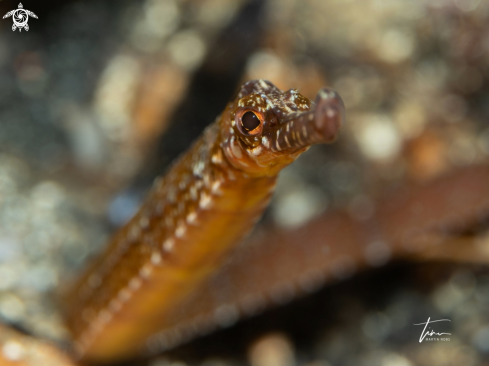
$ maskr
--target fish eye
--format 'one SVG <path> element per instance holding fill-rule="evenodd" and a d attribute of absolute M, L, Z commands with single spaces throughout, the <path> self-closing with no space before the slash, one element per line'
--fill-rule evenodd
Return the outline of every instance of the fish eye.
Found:
<path fill-rule="evenodd" d="M 242 110 L 236 114 L 236 123 L 241 133 L 248 136 L 254 136 L 259 135 L 263 129 L 263 125 L 262 121 L 263 121 L 262 115 L 250 110 Z"/>
<path fill-rule="evenodd" d="M 243 128 L 247 131 L 252 131 L 259 126 L 260 122 L 259 118 L 252 112 L 248 110 L 241 118 L 241 123 Z"/>

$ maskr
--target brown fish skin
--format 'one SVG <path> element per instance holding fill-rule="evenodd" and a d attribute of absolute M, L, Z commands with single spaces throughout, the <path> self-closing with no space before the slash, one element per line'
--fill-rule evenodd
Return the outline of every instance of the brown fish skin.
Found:
<path fill-rule="evenodd" d="M 158 179 L 138 213 L 113 237 L 105 251 L 64 296 L 66 318 L 73 335 L 77 354 L 84 361 L 103 363 L 135 356 L 143 349 L 146 338 L 165 325 L 166 319 L 192 291 L 217 269 L 225 256 L 253 226 L 268 204 L 279 172 L 293 161 L 313 143 L 333 142 L 344 119 L 344 106 L 339 96 L 333 90 L 323 89 L 318 93 L 315 104 L 294 90 L 283 92 L 266 80 L 254 80 L 243 85 L 235 100 L 228 105 L 220 117 L 204 131 L 203 135 L 169 170 L 163 177 Z"/>

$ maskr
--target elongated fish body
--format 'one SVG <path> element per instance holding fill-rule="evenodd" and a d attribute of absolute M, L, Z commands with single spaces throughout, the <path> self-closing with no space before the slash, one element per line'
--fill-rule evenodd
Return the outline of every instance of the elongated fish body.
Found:
<path fill-rule="evenodd" d="M 163 177 L 157 179 L 140 210 L 127 225 L 114 235 L 105 251 L 65 295 L 66 318 L 73 335 L 77 354 L 84 360 L 99 362 L 109 362 L 137 355 L 147 337 L 165 324 L 165 318 L 218 267 L 225 256 L 253 226 L 269 203 L 279 171 L 291 163 L 312 144 L 333 142 L 344 119 L 344 106 L 340 98 L 333 90 L 321 89 L 313 103 L 293 89 L 283 92 L 266 80 L 254 80 L 243 85 L 236 98 L 183 156 L 179 158 Z"/>

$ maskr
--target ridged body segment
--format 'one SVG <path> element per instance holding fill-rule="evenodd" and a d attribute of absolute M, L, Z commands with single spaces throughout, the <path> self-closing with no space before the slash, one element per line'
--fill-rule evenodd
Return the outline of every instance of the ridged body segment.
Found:
<path fill-rule="evenodd" d="M 79 283 L 76 298 L 71 298 L 72 328 L 78 343 L 79 351 L 88 352 L 98 359 L 115 352 L 119 353 L 118 347 L 155 331 L 155 318 L 161 317 L 177 303 L 203 279 L 218 266 L 221 258 L 233 243 L 248 232 L 267 204 L 275 184 L 276 177 L 251 177 L 231 167 L 224 157 L 218 143 L 218 130 L 212 126 L 184 157 L 161 180 L 157 180 L 144 205 L 131 221 L 114 237 L 105 253 Z M 132 319 L 138 319 L 138 329 L 134 330 Z M 126 348 L 127 354 L 135 353 L 137 349 Z"/>

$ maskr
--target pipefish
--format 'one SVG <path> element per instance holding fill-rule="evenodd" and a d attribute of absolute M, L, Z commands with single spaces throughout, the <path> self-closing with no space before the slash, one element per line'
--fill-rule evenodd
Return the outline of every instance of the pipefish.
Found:
<path fill-rule="evenodd" d="M 269 203 L 279 172 L 313 144 L 333 142 L 344 120 L 344 105 L 339 95 L 331 89 L 324 88 L 319 91 L 314 103 L 295 90 L 282 91 L 266 80 L 253 80 L 244 84 L 234 100 L 228 104 L 221 115 L 204 131 L 202 135 L 170 168 L 165 175 L 157 179 L 138 213 L 113 236 L 104 252 L 75 283 L 64 297 L 66 319 L 73 336 L 76 352 L 84 361 L 107 362 L 124 359 L 138 354 L 148 336 L 164 326 L 170 316 L 187 297 L 215 271 L 226 256 L 251 229 Z"/>

